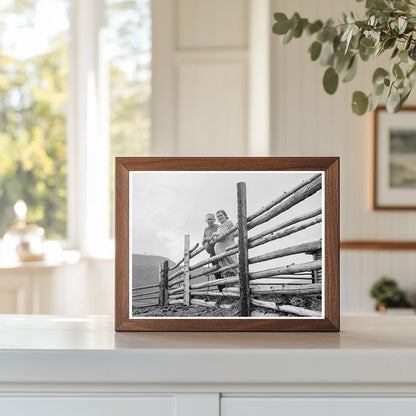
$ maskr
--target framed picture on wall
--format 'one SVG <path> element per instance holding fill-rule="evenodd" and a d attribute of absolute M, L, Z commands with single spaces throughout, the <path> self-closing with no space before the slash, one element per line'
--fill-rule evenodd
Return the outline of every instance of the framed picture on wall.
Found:
<path fill-rule="evenodd" d="M 374 170 L 373 181 L 373 208 L 389 210 L 411 210 L 416 209 L 416 107 L 405 107 L 399 113 L 393 114 L 388 113 L 385 107 L 380 107 L 374 111 L 374 136 L 373 159 Z"/>
<path fill-rule="evenodd" d="M 116 267 L 115 330 L 120 331 L 339 331 L 339 158 L 116 158 Z"/>

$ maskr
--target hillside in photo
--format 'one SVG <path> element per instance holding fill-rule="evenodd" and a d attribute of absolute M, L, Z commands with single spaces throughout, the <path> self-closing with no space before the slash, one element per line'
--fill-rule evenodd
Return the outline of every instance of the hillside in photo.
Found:
<path fill-rule="evenodd" d="M 134 288 L 147 285 L 156 284 L 159 282 L 159 265 L 168 260 L 170 267 L 174 265 L 174 262 L 167 258 L 160 256 L 152 255 L 136 254 L 132 254 L 132 287 Z"/>

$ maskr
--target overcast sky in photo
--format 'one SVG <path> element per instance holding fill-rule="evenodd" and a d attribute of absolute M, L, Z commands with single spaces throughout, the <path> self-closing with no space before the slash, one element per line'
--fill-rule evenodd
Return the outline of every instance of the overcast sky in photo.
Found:
<path fill-rule="evenodd" d="M 214 213 L 220 209 L 224 209 L 233 223 L 237 222 L 237 182 L 245 182 L 247 189 L 247 208 L 249 215 L 318 172 L 157 172 L 131 172 L 131 201 L 132 253 L 159 255 L 176 262 L 183 256 L 184 235 L 189 233 L 191 247 L 202 240 L 203 231 L 206 226 L 205 217 L 207 213 Z M 322 238 L 322 224 L 317 224 L 295 234 L 250 250 L 251 256 Z M 249 237 L 284 221 L 322 207 L 322 190 L 318 192 L 272 220 L 255 228 L 249 232 Z M 294 256 L 273 260 L 269 267 L 301 261 L 298 254 L 297 261 Z M 311 256 L 304 256 L 303 261 L 312 261 Z M 200 255 L 202 259 L 206 253 Z"/>

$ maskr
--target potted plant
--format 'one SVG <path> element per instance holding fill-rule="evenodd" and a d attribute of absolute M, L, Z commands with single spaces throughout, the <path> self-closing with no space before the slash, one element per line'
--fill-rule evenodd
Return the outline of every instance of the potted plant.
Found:
<path fill-rule="evenodd" d="M 380 312 L 385 312 L 387 308 L 407 308 L 411 307 L 404 293 L 398 286 L 397 282 L 393 279 L 386 276 L 383 276 L 378 280 L 374 283 L 370 290 L 370 296 L 376 300 L 376 310 Z"/>
<path fill-rule="evenodd" d="M 376 108 L 385 93 L 387 110 L 392 113 L 399 111 L 413 89 L 416 76 L 416 0 L 366 0 L 365 5 L 365 17 L 361 19 L 356 17 L 352 12 L 344 15 L 337 20 L 329 19 L 325 22 L 318 20 L 312 22 L 296 13 L 290 18 L 280 11 L 274 14 L 275 22 L 272 29 L 275 34 L 283 36 L 283 43 L 287 44 L 294 38 L 298 38 L 305 34 L 312 36 L 314 40 L 309 47 L 309 53 L 312 61 L 318 61 L 326 68 L 323 78 L 323 87 L 328 94 L 334 94 L 337 89 L 339 81 L 348 82 L 354 78 L 357 72 L 357 65 L 360 60 L 366 62 L 375 57 L 385 54 L 389 54 L 389 65 L 376 68 L 372 78 L 372 90 L 369 94 L 359 91 L 354 91 L 352 99 L 352 109 L 357 115 L 361 115 Z M 364 0 L 356 0 L 359 4 Z"/>

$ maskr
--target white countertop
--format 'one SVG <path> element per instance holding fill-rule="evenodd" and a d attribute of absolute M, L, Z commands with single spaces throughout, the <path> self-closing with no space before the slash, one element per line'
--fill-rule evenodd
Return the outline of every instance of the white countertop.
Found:
<path fill-rule="evenodd" d="M 105 317 L 70 318 L 40 315 L 23 316 L 15 315 L 0 315 L 0 383 L 147 383 L 165 384 L 254 383 L 403 383 L 416 384 L 416 316 L 387 316 L 345 317 L 341 319 L 341 333 L 119 333 L 115 333 L 112 319 Z"/>

